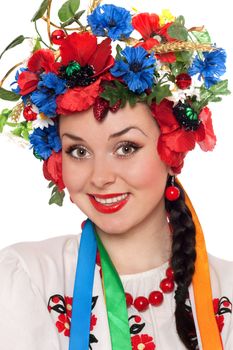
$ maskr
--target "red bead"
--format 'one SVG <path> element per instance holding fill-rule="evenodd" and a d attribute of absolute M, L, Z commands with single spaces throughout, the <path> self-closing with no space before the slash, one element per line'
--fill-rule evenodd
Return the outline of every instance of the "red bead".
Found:
<path fill-rule="evenodd" d="M 188 88 L 188 86 L 189 88 L 192 82 L 192 79 L 189 74 L 185 73 L 183 73 L 179 74 L 176 78 L 176 84 L 179 88 L 183 90 Z"/>
<path fill-rule="evenodd" d="M 56 30 L 52 32 L 51 36 L 51 40 L 53 44 L 60 45 L 62 44 L 62 42 L 66 36 L 65 32 L 62 30 Z"/>
<path fill-rule="evenodd" d="M 149 298 L 149 303 L 154 306 L 158 306 L 162 304 L 164 297 L 163 299 L 163 294 L 159 291 L 154 291 L 150 293 Z"/>
<path fill-rule="evenodd" d="M 133 303 L 133 298 L 131 294 L 129 293 L 125 293 L 127 307 L 130 307 Z"/>
<path fill-rule="evenodd" d="M 174 201 L 178 199 L 180 195 L 180 191 L 178 187 L 174 186 L 169 186 L 168 188 L 167 186 L 165 193 L 165 197 L 170 201 Z"/>
<path fill-rule="evenodd" d="M 168 268 L 167 268 L 166 272 L 166 276 L 169 278 L 173 280 L 174 278 L 174 272 L 172 268 L 170 267 Z"/>
<path fill-rule="evenodd" d="M 140 312 L 140 311 L 144 311 L 148 308 L 149 304 L 149 303 L 148 299 L 142 296 L 135 298 L 134 304 L 133 304 L 136 309 Z"/>
<path fill-rule="evenodd" d="M 174 284 L 173 280 L 170 279 L 170 278 L 166 278 L 164 279 L 160 282 L 160 286 L 161 290 L 165 293 L 169 293 L 173 291 L 174 289 Z"/>
<path fill-rule="evenodd" d="M 31 106 L 26 106 L 23 111 L 23 115 L 26 120 L 28 121 L 32 121 L 36 119 L 37 117 L 37 113 L 33 111 Z"/>
<path fill-rule="evenodd" d="M 139 316 L 135 316 L 134 319 L 136 323 L 140 323 L 141 321 L 141 317 Z"/>

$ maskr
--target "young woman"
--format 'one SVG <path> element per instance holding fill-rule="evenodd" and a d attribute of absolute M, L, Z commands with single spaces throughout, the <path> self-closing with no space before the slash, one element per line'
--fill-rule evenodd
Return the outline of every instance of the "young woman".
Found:
<path fill-rule="evenodd" d="M 91 6 L 86 25 L 81 24 L 81 13 L 74 15 L 78 8 L 73 9 L 67 16 L 67 4 L 62 9 L 63 28 L 53 32 L 49 37 L 56 48 L 36 48 L 24 68 L 17 72 L 13 92 L 5 91 L 7 98 L 22 98 L 16 109 L 4 111 L 1 116 L 2 125 L 12 127 L 15 135 L 29 139 L 34 155 L 43 161 L 43 172 L 53 188 L 50 202 L 61 205 L 66 186 L 72 202 L 88 217 L 82 224 L 82 233 L 76 236 L 64 236 L 38 242 L 19 243 L 3 249 L 0 254 L 1 297 L 0 344 L 3 349 L 93 350 L 192 349 L 216 350 L 233 348 L 232 302 L 233 288 L 232 263 L 216 258 L 206 252 L 202 230 L 190 201 L 176 177 L 182 169 L 186 154 L 198 143 L 203 151 L 213 150 L 216 140 L 207 103 L 220 100 L 220 96 L 228 93 L 227 82 L 221 79 L 225 71 L 225 51 L 212 46 L 203 28 L 194 28 L 188 32 L 181 17 L 175 18 L 168 12 L 161 15 L 143 13 L 132 16 L 126 9 L 111 5 L 100 5 L 95 1 Z M 50 2 L 46 11 L 44 2 L 34 17 L 35 22 L 46 13 L 49 28 Z M 78 20 L 79 28 L 68 35 L 67 26 Z M 116 57 L 112 56 L 112 45 L 119 40 Z M 142 36 L 138 41 L 132 35 L 133 30 Z M 21 111 L 24 119 L 19 121 Z"/>

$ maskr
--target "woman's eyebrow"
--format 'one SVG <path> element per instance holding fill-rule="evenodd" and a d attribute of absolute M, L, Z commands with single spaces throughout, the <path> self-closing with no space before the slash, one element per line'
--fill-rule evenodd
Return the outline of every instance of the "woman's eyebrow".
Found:
<path fill-rule="evenodd" d="M 112 138 L 118 137 L 126 133 L 130 130 L 132 129 L 136 129 L 140 131 L 142 133 L 147 137 L 149 136 L 145 134 L 139 127 L 134 126 L 130 126 L 126 128 L 109 136 L 108 140 L 110 140 Z M 64 133 L 62 136 L 62 139 L 65 135 L 66 136 L 76 141 L 86 141 L 80 137 L 79 136 L 68 133 Z"/>

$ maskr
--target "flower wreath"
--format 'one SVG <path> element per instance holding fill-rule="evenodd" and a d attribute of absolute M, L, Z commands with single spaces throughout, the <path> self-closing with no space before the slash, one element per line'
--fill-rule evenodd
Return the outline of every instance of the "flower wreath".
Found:
<path fill-rule="evenodd" d="M 0 132 L 8 126 L 13 134 L 28 141 L 35 157 L 43 161 L 43 176 L 50 181 L 49 187 L 53 187 L 49 204 L 55 203 L 62 206 L 65 186 L 62 179 L 61 143 L 57 128 L 59 115 L 66 115 L 93 107 L 95 118 L 101 122 L 109 110 L 115 112 L 127 103 L 133 106 L 138 102 L 143 102 L 149 105 L 161 131 L 157 146 L 160 157 L 166 163 L 178 174 L 181 170 L 186 154 L 195 147 L 197 142 L 203 151 L 213 150 L 216 142 L 208 103 L 221 101 L 221 96 L 229 94 L 226 80 L 220 80 L 225 72 L 226 52 L 212 44 L 208 31 L 203 27 L 186 28 L 184 16 L 174 17 L 169 10 L 164 10 L 160 16 L 154 13 L 135 13 L 111 4 L 101 5 L 101 0 L 94 0 L 90 5 L 85 26 L 83 22 L 85 11 L 79 9 L 79 1 L 67 0 L 58 11 L 60 22 L 59 26 L 51 22 L 50 13 L 52 0 L 45 0 L 32 18 L 37 34 L 33 51 L 27 62 L 26 67 L 20 67 L 11 86 L 12 92 L 2 87 L 3 82 L 17 65 L 10 70 L 1 81 L 0 98 L 12 101 L 20 101 L 10 110 L 5 108 L 0 114 Z M 49 43 L 45 42 L 38 31 L 37 20 L 47 21 Z M 8 45 L 0 57 L 9 49 L 22 43 L 26 38 L 21 35 Z M 53 25 L 57 30 L 50 32 Z M 78 28 L 70 28 L 75 24 Z M 115 48 L 115 55 L 111 54 Z"/>

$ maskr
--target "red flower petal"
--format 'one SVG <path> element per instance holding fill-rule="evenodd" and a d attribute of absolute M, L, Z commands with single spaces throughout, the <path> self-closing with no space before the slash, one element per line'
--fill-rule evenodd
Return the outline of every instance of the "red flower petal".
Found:
<path fill-rule="evenodd" d="M 157 40 L 153 38 L 149 38 L 144 42 L 138 43 L 135 47 L 139 46 L 143 47 L 147 51 L 160 44 L 161 43 Z M 172 53 L 156 54 L 155 53 L 156 58 L 160 60 L 162 62 L 173 63 L 176 61 L 176 57 L 174 53 L 170 52 Z"/>
<path fill-rule="evenodd" d="M 159 105 L 155 103 L 151 105 L 151 111 L 159 126 L 162 134 L 165 133 L 169 133 L 176 130 L 180 128 L 179 124 L 174 116 L 172 106 L 173 108 L 173 102 L 165 99 L 164 100 L 163 99 Z"/>
<path fill-rule="evenodd" d="M 191 131 L 185 131 L 185 129 L 181 128 L 175 131 L 165 135 L 163 135 L 163 139 L 166 143 L 167 147 L 176 152 L 186 152 L 194 149 L 196 141 L 195 136 L 195 132 Z"/>
<path fill-rule="evenodd" d="M 176 61 L 176 57 L 174 53 L 170 52 L 172 53 L 156 54 L 156 58 L 160 60 L 162 62 L 170 63 L 174 63 Z"/>
<path fill-rule="evenodd" d="M 57 73 L 57 68 L 55 63 L 55 59 L 53 51 L 48 49 L 40 49 L 35 52 L 31 57 L 28 62 L 28 69 L 33 72 L 41 72 L 41 70 L 45 71 L 46 73 L 51 72 Z"/>
<path fill-rule="evenodd" d="M 95 103 L 95 99 L 99 94 L 99 88 L 101 80 L 99 78 L 96 82 L 86 87 L 79 87 L 72 89 L 68 89 L 66 93 L 62 95 L 58 96 L 57 101 L 56 99 L 57 105 L 57 113 L 59 114 L 66 115 L 75 112 L 86 110 Z"/>
<path fill-rule="evenodd" d="M 88 62 L 88 64 L 92 65 L 93 66 L 95 71 L 95 75 L 93 76 L 99 75 L 105 71 L 110 69 L 114 64 L 114 59 L 111 55 L 111 40 L 107 37 L 105 40 L 100 43 L 92 56 Z"/>
<path fill-rule="evenodd" d="M 62 153 L 61 151 L 57 153 L 53 151 L 51 156 L 48 159 L 44 161 L 43 166 L 43 172 L 44 176 L 47 180 L 52 181 L 58 186 L 59 191 L 62 191 L 65 187 L 62 177 Z"/>
<path fill-rule="evenodd" d="M 176 174 L 180 173 L 181 169 L 183 166 L 183 161 L 186 155 L 187 154 L 183 152 L 176 152 L 173 150 L 172 150 L 167 146 L 166 141 L 164 143 L 164 135 L 160 135 L 157 145 L 157 149 L 161 159 L 163 161 L 173 169 Z"/>
<path fill-rule="evenodd" d="M 24 96 L 33 91 L 37 88 L 37 85 L 39 80 L 36 74 L 32 72 L 28 71 L 23 71 L 19 76 L 18 81 L 17 81 L 20 88 L 20 94 Z"/>
<path fill-rule="evenodd" d="M 66 37 L 63 41 L 60 47 L 60 52 L 62 60 L 62 65 L 68 65 L 72 61 L 77 61 L 82 67 L 89 63 L 89 61 L 96 51 L 97 47 L 97 38 L 93 35 L 87 32 L 81 33 L 79 34 L 75 32 Z"/>
<path fill-rule="evenodd" d="M 212 123 L 211 112 L 208 107 L 204 107 L 199 115 L 199 119 L 202 121 L 205 131 L 205 138 L 203 141 L 199 142 L 198 143 L 202 150 L 205 151 L 212 151 L 216 144 L 216 136 L 215 136 Z"/>
<path fill-rule="evenodd" d="M 158 32 L 160 28 L 159 21 L 159 16 L 155 14 L 144 13 L 140 13 L 142 14 L 137 15 L 132 18 L 132 24 L 135 29 L 141 34 L 144 40 L 149 39 L 152 35 L 157 33 Z"/>

